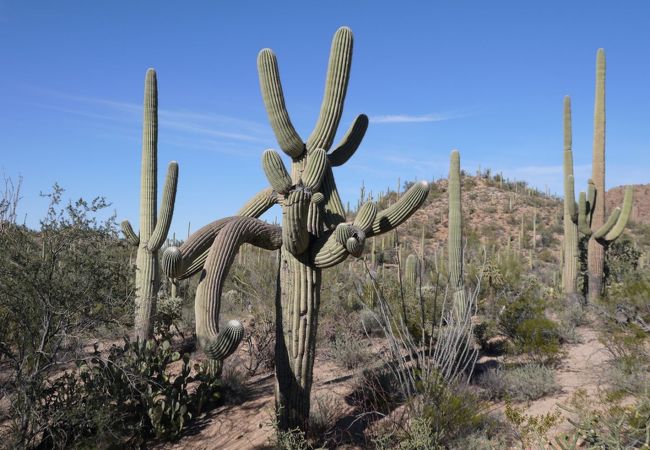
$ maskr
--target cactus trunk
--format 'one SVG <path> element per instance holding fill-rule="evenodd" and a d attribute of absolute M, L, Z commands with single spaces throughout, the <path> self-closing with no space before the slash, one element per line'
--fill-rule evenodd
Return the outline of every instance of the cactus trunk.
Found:
<path fill-rule="evenodd" d="M 151 338 L 153 334 L 153 324 L 156 311 L 157 294 L 160 286 L 160 275 L 158 265 L 158 252 L 167 237 L 173 213 L 178 175 L 178 164 L 172 160 L 169 165 L 164 188 L 160 214 L 157 213 L 157 169 L 158 101 L 156 72 L 150 68 L 146 73 L 144 101 L 140 204 L 140 232 L 137 236 L 128 221 L 122 222 L 122 229 L 129 243 L 138 246 L 136 265 L 136 289 L 135 334 L 138 339 L 143 340 Z"/>
<path fill-rule="evenodd" d="M 593 155 L 592 164 L 592 178 L 596 191 L 595 202 L 593 209 L 591 223 L 592 230 L 600 228 L 605 222 L 605 125 L 606 121 L 605 114 L 605 55 L 603 49 L 599 49 L 597 56 L 594 119 Z M 588 246 L 589 299 L 592 301 L 598 299 L 602 293 L 604 268 L 605 250 L 604 245 L 592 236 L 589 241 Z"/>
<path fill-rule="evenodd" d="M 564 240 L 563 245 L 564 251 L 562 281 L 563 279 L 563 292 L 566 294 L 572 294 L 576 293 L 577 287 L 577 275 L 579 268 L 578 235 L 578 231 L 573 170 L 572 140 L 571 105 L 569 97 L 564 97 L 564 104 L 563 125 L 564 131 L 564 157 L 563 161 L 564 183 L 564 217 L 563 221 L 564 229 Z"/>
<path fill-rule="evenodd" d="M 316 335 L 318 323 L 318 312 L 320 304 L 321 270 L 313 267 L 302 257 L 296 258 L 287 251 L 282 250 L 280 276 L 279 303 L 276 307 L 276 406 L 279 429 L 289 430 L 298 428 L 306 429 L 308 425 L 313 368 L 316 349 Z"/>

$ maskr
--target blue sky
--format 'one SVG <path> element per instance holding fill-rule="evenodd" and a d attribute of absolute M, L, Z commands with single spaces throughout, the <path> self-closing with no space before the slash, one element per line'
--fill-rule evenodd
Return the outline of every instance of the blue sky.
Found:
<path fill-rule="evenodd" d="M 351 26 L 355 36 L 352 73 L 340 135 L 358 113 L 366 113 L 372 120 L 364 142 L 352 160 L 334 172 L 343 198 L 355 205 L 362 180 L 374 193 L 396 185 L 397 179 L 408 180 L 446 176 L 449 151 L 459 148 L 465 170 L 489 167 L 511 178 L 524 179 L 539 187 L 561 193 L 562 97 L 572 95 L 577 186 L 583 186 L 590 172 L 595 55 L 600 46 L 607 51 L 607 186 L 650 182 L 650 46 L 650 1 L 465 1 L 431 2 L 400 1 L 256 2 L 10 1 L 0 0 L 0 171 L 9 177 L 24 177 L 20 213 L 32 227 L 44 215 L 47 202 L 37 195 L 58 181 L 72 198 L 106 196 L 121 219 L 129 218 L 137 229 L 143 81 L 148 66 L 158 71 L 160 117 L 159 148 L 160 187 L 168 160 L 177 160 L 181 168 L 173 228 L 183 238 L 191 221 L 192 229 L 233 213 L 266 183 L 259 163 L 263 149 L 278 148 L 263 109 L 256 69 L 256 54 L 266 46 L 277 53 L 287 104 L 295 127 L 306 138 L 318 116 L 331 38 L 338 26 Z"/>

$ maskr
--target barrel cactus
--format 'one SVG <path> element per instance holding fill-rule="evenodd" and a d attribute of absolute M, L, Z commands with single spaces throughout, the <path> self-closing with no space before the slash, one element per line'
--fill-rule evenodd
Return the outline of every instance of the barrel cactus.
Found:
<path fill-rule="evenodd" d="M 268 48 L 258 54 L 258 69 L 262 95 L 269 119 L 281 150 L 291 158 L 291 169 L 287 170 L 279 154 L 272 150 L 264 151 L 261 165 L 271 187 L 258 194 L 235 216 L 215 221 L 192 234 L 182 246 L 167 249 L 163 256 L 163 270 L 170 276 L 183 279 L 202 270 L 202 278 L 197 291 L 195 302 L 197 333 L 200 344 L 212 360 L 223 360 L 241 341 L 241 323 L 232 321 L 225 330 L 219 331 L 219 312 L 223 284 L 238 248 L 245 242 L 264 249 L 280 249 L 278 287 L 276 297 L 276 406 L 280 430 L 306 429 L 308 423 L 320 295 L 322 270 L 341 263 L 350 255 L 360 257 L 367 239 L 390 231 L 402 223 L 423 204 L 429 190 L 427 182 L 416 183 L 396 203 L 381 212 L 372 201 L 362 204 L 353 222 L 346 222 L 343 204 L 337 191 L 332 169 L 346 163 L 359 147 L 368 125 L 368 118 L 363 114 L 358 116 L 339 144 L 332 146 L 341 116 L 350 73 L 353 39 L 351 30 L 345 26 L 336 32 L 332 44 L 324 96 L 319 117 L 311 135 L 304 142 L 294 128 L 286 108 L 275 54 Z M 277 203 L 282 209 L 282 226 L 268 224 L 256 218 Z"/>
<path fill-rule="evenodd" d="M 139 235 L 135 233 L 129 221 L 125 220 L 121 224 L 122 231 L 130 244 L 137 247 L 136 274 L 136 295 L 135 336 L 141 340 L 151 338 L 153 333 L 153 323 L 156 312 L 157 295 L 160 285 L 160 274 L 158 264 L 158 252 L 165 241 L 171 224 L 175 201 L 178 176 L 178 165 L 175 161 L 169 162 L 160 212 L 157 214 L 157 150 L 158 128 L 158 108 L 157 79 L 155 70 L 149 69 L 146 74 L 145 82 L 141 178 L 140 205 L 140 226 Z"/>

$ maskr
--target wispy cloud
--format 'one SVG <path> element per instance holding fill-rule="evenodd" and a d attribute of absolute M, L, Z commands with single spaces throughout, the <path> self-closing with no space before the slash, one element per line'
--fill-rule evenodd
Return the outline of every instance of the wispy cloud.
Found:
<path fill-rule="evenodd" d="M 461 117 L 463 116 L 459 114 L 447 113 L 430 113 L 432 114 L 416 115 L 401 114 L 389 115 L 379 115 L 370 117 L 369 121 L 376 124 L 381 123 L 416 123 L 437 122 L 449 120 Z"/>
<path fill-rule="evenodd" d="M 159 113 L 159 123 L 161 131 L 169 134 L 173 133 L 186 139 L 193 139 L 202 140 L 202 147 L 207 139 L 219 139 L 221 143 L 238 142 L 268 144 L 274 141 L 268 127 L 255 122 L 228 116 L 181 109 L 168 109 L 160 108 Z M 78 96 L 49 90 L 46 94 L 58 100 L 56 104 L 49 104 L 45 102 L 35 103 L 36 106 L 90 119 L 115 123 L 120 123 L 127 127 L 140 124 L 143 105 L 106 99 Z"/>

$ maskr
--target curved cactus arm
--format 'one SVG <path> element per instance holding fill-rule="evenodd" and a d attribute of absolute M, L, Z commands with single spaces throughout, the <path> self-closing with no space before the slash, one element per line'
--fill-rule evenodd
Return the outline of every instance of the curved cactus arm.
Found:
<path fill-rule="evenodd" d="M 263 99 L 270 122 L 281 149 L 288 155 L 293 158 L 298 158 L 304 151 L 305 145 L 293 126 L 286 108 L 276 57 L 272 50 L 268 49 L 262 49 L 258 55 L 257 61 L 260 85 Z"/>
<path fill-rule="evenodd" d="M 624 195 L 623 206 L 616 223 L 610 231 L 604 236 L 604 240 L 609 243 L 617 239 L 621 235 L 628 223 L 630 218 L 633 204 L 633 186 L 627 186 Z"/>
<path fill-rule="evenodd" d="M 316 149 L 308 154 L 306 165 L 301 177 L 303 185 L 311 192 L 316 192 L 320 187 L 324 177 L 328 164 L 326 151 L 322 149 Z"/>
<path fill-rule="evenodd" d="M 138 235 L 134 231 L 129 221 L 125 220 L 121 222 L 121 229 L 128 243 L 134 246 L 138 246 L 140 240 Z"/>
<path fill-rule="evenodd" d="M 210 247 L 221 229 L 234 218 L 229 217 L 212 222 L 196 231 L 179 247 L 170 247 L 166 249 L 163 255 L 162 265 L 163 271 L 168 277 L 181 280 L 188 278 L 197 273 L 202 269 L 207 258 Z M 278 202 L 277 193 L 270 188 L 261 191 L 251 198 L 236 216 L 252 217 L 256 218 L 260 216 Z M 179 256 L 174 254 L 180 252 Z M 180 260 L 173 263 L 176 259 Z"/>
<path fill-rule="evenodd" d="M 327 236 L 317 241 L 314 246 L 311 258 L 315 267 L 320 269 L 332 267 L 342 262 L 347 258 L 349 254 L 358 257 L 362 254 L 366 238 L 366 233 L 362 229 L 350 224 L 343 223 L 338 225 L 335 231 Z"/>
<path fill-rule="evenodd" d="M 270 187 L 259 192 L 253 197 L 238 211 L 236 215 L 250 217 L 259 217 L 270 208 L 278 203 L 278 197 L 276 192 Z"/>
<path fill-rule="evenodd" d="M 621 209 L 617 207 L 612 212 L 605 223 L 597 230 L 593 233 L 593 237 L 597 240 L 603 240 L 604 236 L 612 230 L 617 222 L 621 213 Z"/>
<path fill-rule="evenodd" d="M 178 172 L 178 165 L 176 161 L 169 162 L 163 193 L 161 208 L 158 215 L 158 219 L 152 235 L 147 244 L 147 248 L 151 251 L 159 250 L 166 239 L 172 220 L 176 194 L 177 190 Z"/>
<path fill-rule="evenodd" d="M 372 226 L 376 218 L 378 212 L 377 207 L 374 202 L 367 202 L 360 208 L 357 214 L 353 223 L 354 226 L 361 229 L 366 233 L 370 232 L 372 230 Z"/>
<path fill-rule="evenodd" d="M 262 164 L 263 170 L 274 191 L 285 194 L 292 188 L 292 181 L 279 154 L 272 149 L 268 149 L 263 153 L 262 160 Z"/>
<path fill-rule="evenodd" d="M 234 332 L 228 335 L 219 334 L 219 320 L 222 289 L 230 267 L 239 248 L 242 244 L 246 243 L 273 251 L 281 247 L 281 228 L 254 218 L 234 217 L 223 228 L 212 244 L 205 266 L 205 271 L 197 290 L 195 302 L 196 328 L 198 341 L 210 359 L 220 360 L 236 349 L 236 340 L 241 338 L 241 333 Z M 233 324 L 235 331 L 239 328 L 237 324 Z"/>
<path fill-rule="evenodd" d="M 589 206 L 587 203 L 586 196 L 585 192 L 579 192 L 578 218 L 578 229 L 580 233 L 586 236 L 590 236 L 592 233 L 588 220 L 589 215 Z"/>
<path fill-rule="evenodd" d="M 392 230 L 408 219 L 425 201 L 429 192 L 429 183 L 423 180 L 414 184 L 397 202 L 388 208 L 379 212 L 373 222 L 372 229 L 367 233 L 367 237 L 376 236 Z"/>
<path fill-rule="evenodd" d="M 365 114 L 361 114 L 356 117 L 353 123 L 340 142 L 328 155 L 329 162 L 332 167 L 337 167 L 342 165 L 350 159 L 356 151 L 361 143 L 364 136 L 367 130 L 369 121 L 367 116 Z"/>
<path fill-rule="evenodd" d="M 329 150 L 332 144 L 342 114 L 350 73 L 353 45 L 353 36 L 351 30 L 347 27 L 341 27 L 336 32 L 333 39 L 331 49 L 324 95 L 320 113 L 316 126 L 307 140 L 306 147 L 308 152 L 318 148 Z"/>
<path fill-rule="evenodd" d="M 184 279 L 189 277 L 200 271 L 204 264 L 208 256 L 209 251 L 214 241 L 222 229 L 229 223 L 235 219 L 235 217 L 229 217 L 216 220 L 194 232 L 180 247 L 170 246 L 163 252 L 161 268 L 167 277 L 178 279 Z"/>

